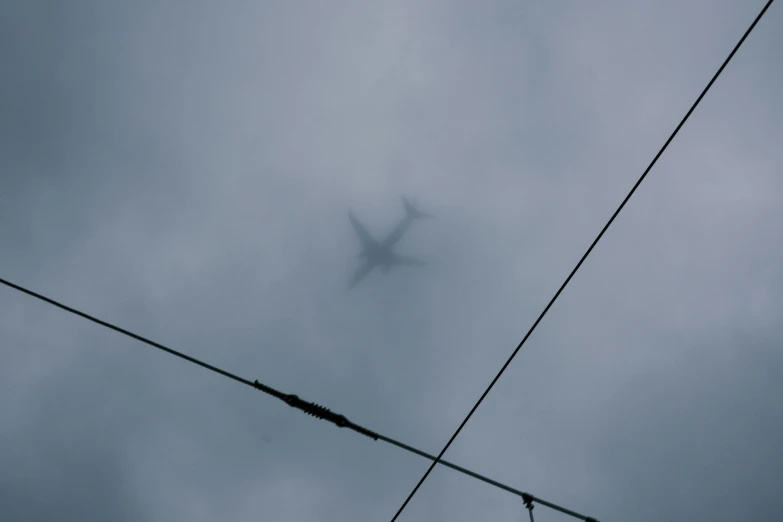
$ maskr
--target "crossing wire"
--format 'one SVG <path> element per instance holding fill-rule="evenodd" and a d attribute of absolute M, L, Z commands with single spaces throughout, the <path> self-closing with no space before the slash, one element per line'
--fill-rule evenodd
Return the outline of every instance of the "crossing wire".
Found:
<path fill-rule="evenodd" d="M 715 74 L 690 108 L 663 146 L 659 151 L 606 224 L 547 305 L 498 373 L 451 437 L 447 443 L 414 488 L 392 519 L 393 522 L 397 519 L 450 446 L 522 347 L 552 306 L 612 223 L 661 156 L 725 68 L 768 9 L 774 0 L 768 0 L 760 12 Z"/>
<path fill-rule="evenodd" d="M 435 462 L 436 457 L 406 444 L 367 429 L 350 421 L 345 417 L 315 403 L 305 401 L 293 394 L 285 394 L 256 380 L 251 381 L 190 356 L 81 311 L 7 280 L 0 278 L 0 284 L 4 285 L 80 317 L 190 362 L 235 381 L 252 387 L 274 397 L 307 414 L 332 423 L 342 428 L 347 428 L 375 440 L 380 440 Z M 526 505 L 533 501 L 587 522 L 597 522 L 595 518 L 585 516 L 496 481 L 440 458 L 439 463 L 498 488 L 514 494 L 522 498 Z"/>

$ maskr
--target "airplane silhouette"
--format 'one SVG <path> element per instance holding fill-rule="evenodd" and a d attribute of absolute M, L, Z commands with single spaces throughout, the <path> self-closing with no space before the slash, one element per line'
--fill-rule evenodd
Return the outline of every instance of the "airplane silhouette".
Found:
<path fill-rule="evenodd" d="M 427 262 L 395 254 L 393 248 L 407 230 L 414 219 L 431 218 L 431 215 L 420 211 L 409 201 L 403 196 L 402 200 L 406 214 L 402 220 L 392 231 L 383 242 L 376 241 L 367 231 L 353 213 L 349 211 L 349 219 L 362 245 L 363 250 L 357 255 L 365 261 L 356 271 L 348 284 L 348 289 L 352 289 L 378 265 L 383 273 L 387 273 L 393 265 L 427 265 Z"/>

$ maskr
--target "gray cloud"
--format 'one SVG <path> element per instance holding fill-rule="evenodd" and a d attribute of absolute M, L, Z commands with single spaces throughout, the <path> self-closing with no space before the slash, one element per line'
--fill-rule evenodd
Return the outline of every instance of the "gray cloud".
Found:
<path fill-rule="evenodd" d="M 44 2 L 7 3 L 0 14 L 0 56 L 7 74 L 0 85 L 1 275 L 234 372 L 319 402 L 367 427 L 437 453 L 761 7 L 734 1 L 582 4 L 427 2 L 296 4 L 137 2 L 134 6 L 84 0 L 64 7 Z M 780 308 L 780 119 L 779 10 L 773 7 L 450 450 L 447 459 L 602 520 L 773 518 L 781 462 Z M 391 517 L 429 463 L 298 413 L 280 402 L 3 289 L 0 458 L 0 518 L 19 520 L 383 520 Z M 403 520 L 525 520 L 520 500 L 446 469 L 436 469 L 404 513 Z M 402 214 L 398 196 L 414 196 L 439 219 L 414 225 L 398 249 L 434 261 L 432 269 L 371 275 L 354 293 L 343 290 L 359 249 L 346 218 L 351 207 L 375 234 L 384 234 Z M 536 520 L 566 520 L 539 507 Z"/>

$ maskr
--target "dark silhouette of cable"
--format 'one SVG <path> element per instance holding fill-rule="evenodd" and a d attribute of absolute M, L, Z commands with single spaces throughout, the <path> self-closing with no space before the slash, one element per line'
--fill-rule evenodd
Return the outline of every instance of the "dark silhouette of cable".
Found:
<path fill-rule="evenodd" d="M 765 5 L 704 89 L 638 180 L 563 283 L 498 373 L 451 437 L 438 456 L 428 469 L 394 516 L 391 522 L 396 520 L 466 424 L 473 414 L 541 321 L 601 238 L 661 156 L 725 68 L 768 9 L 774 0 L 769 0 Z"/>
<path fill-rule="evenodd" d="M 95 323 L 171 354 L 181 358 L 241 383 L 251 386 L 253 386 L 252 382 L 248 380 L 194 358 L 124 329 L 104 321 L 30 290 L 15 284 L 0 277 L 0 283 L 50 304 L 54 306 L 76 315 Z"/>
<path fill-rule="evenodd" d="M 332 423 L 341 428 L 347 428 L 375 440 L 381 440 L 405 450 L 443 465 L 496 487 L 520 496 L 528 506 L 534 501 L 588 522 L 597 522 L 595 519 L 582 515 L 548 502 L 522 491 L 493 480 L 422 451 L 391 438 L 382 435 L 349 421 L 345 416 L 335 413 L 323 406 L 300 399 L 297 395 L 284 393 L 261 383 L 257 380 L 251 381 L 172 349 L 139 335 L 107 322 L 4 279 L 0 278 L 0 283 L 16 290 L 95 323 L 190 362 L 238 382 L 247 385 L 283 401 L 290 406 L 300 410 L 309 415 Z"/>
<path fill-rule="evenodd" d="M 525 498 L 523 501 L 525 506 L 529 513 L 530 522 L 534 522 L 533 510 L 534 508 L 533 503 L 533 499 L 531 498 Z"/>

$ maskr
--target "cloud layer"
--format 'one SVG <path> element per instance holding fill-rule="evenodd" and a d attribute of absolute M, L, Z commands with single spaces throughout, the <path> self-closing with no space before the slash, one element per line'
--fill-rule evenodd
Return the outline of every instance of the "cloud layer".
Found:
<path fill-rule="evenodd" d="M 762 6 L 762 2 L 688 0 L 657 2 L 444 2 L 137 2 L 129 4 L 83 0 L 75 3 L 7 2 L 0 10 L 0 169 L 1 276 L 233 372 L 325 405 L 359 424 L 437 454 Z M 773 6 L 449 451 L 447 459 L 600 520 L 725 520 L 774 518 L 783 454 L 781 322 L 781 128 L 780 8 Z M 0 518 L 11 520 L 390 520 L 429 462 L 298 413 L 276 400 L 3 288 L 0 322 Z M 520 499 L 447 469 L 437 468 L 407 508 L 402 520 L 526 520 Z M 353 293 L 344 290 L 360 247 L 346 220 L 349 207 L 380 237 L 401 218 L 400 194 L 413 196 L 438 219 L 413 225 L 397 250 L 433 261 L 433 267 L 372 274 Z M 538 508 L 537 520 L 566 520 L 565 516 Z"/>

